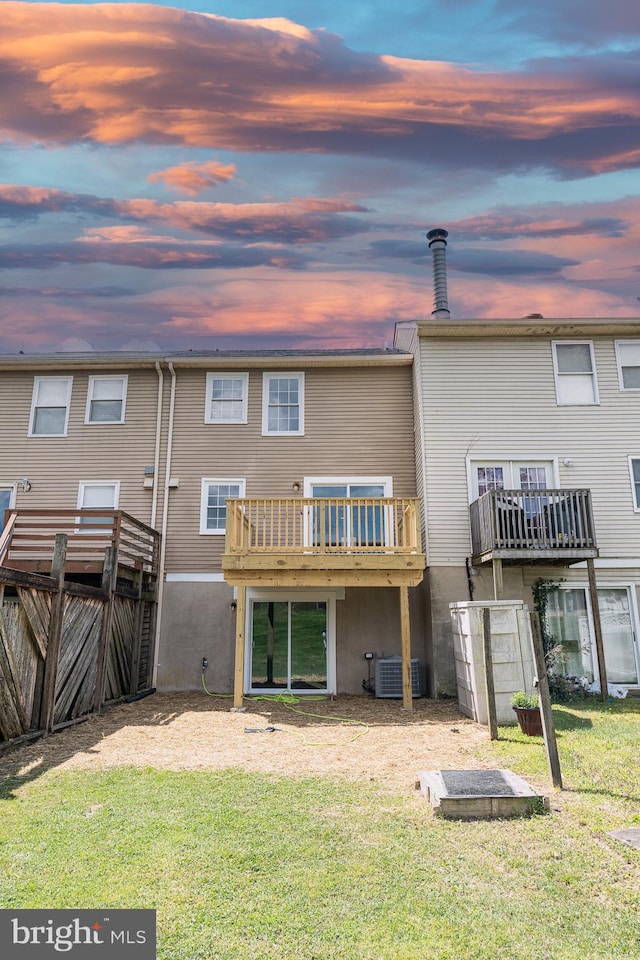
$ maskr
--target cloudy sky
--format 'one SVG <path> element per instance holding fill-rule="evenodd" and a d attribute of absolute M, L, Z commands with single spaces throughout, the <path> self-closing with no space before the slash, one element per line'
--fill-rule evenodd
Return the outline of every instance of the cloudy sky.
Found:
<path fill-rule="evenodd" d="M 519 317 L 534 311 L 547 317 L 632 316 L 640 313 L 640 4 L 622 0 L 406 0 L 400 5 L 383 0 L 194 0 L 182 3 L 37 3 L 6 0 L 0 4 L 0 223 L 0 352 L 157 346 L 161 349 L 382 346 L 392 342 L 394 321 L 428 316 L 432 308 L 431 264 L 425 233 L 436 225 L 448 228 L 449 299 L 452 317 Z"/>

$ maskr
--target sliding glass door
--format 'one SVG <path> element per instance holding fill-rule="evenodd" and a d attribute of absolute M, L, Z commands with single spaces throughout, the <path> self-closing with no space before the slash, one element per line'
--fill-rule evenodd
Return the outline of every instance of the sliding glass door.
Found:
<path fill-rule="evenodd" d="M 548 625 L 551 633 L 563 647 L 566 659 L 561 671 L 568 676 L 586 676 L 591 682 L 597 677 L 597 664 L 591 608 L 587 589 L 583 587 L 571 587 L 558 590 L 549 596 Z M 598 587 L 598 595 L 608 682 L 633 686 L 640 684 L 640 658 L 635 627 L 635 618 L 630 586 L 616 587 Z"/>
<path fill-rule="evenodd" d="M 276 692 L 286 690 L 298 692 L 329 692 L 330 659 L 333 655 L 333 645 L 330 640 L 332 617 L 329 597 L 292 597 L 285 599 L 275 594 L 249 600 L 249 692 Z"/>

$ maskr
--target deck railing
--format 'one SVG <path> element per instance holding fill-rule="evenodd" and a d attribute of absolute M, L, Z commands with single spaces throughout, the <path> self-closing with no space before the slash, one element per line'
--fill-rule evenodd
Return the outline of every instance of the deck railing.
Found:
<path fill-rule="evenodd" d="M 5 510 L 4 528 L 0 537 L 0 566 L 46 565 L 53 557 L 56 534 L 67 534 L 67 566 L 74 564 L 102 564 L 107 546 L 118 546 L 118 562 L 157 575 L 160 534 L 124 511 L 97 508 L 66 510 Z"/>
<path fill-rule="evenodd" d="M 478 556 L 498 550 L 503 551 L 541 550 L 550 551 L 595 551 L 597 547 L 590 493 L 588 489 L 542 489 L 538 490 L 494 490 L 486 493 L 470 505 L 472 555 Z"/>
<path fill-rule="evenodd" d="M 419 501 L 414 498 L 299 498 L 249 498 L 227 499 L 226 552 L 232 554 L 244 553 L 379 554 L 420 554 Z"/>

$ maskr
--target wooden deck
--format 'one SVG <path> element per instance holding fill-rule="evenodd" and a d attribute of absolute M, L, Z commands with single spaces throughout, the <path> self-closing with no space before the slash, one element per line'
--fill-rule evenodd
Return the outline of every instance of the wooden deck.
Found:
<path fill-rule="evenodd" d="M 50 510 L 6 510 L 4 529 L 0 537 L 0 565 L 13 569 L 47 574 L 51 571 L 56 535 L 63 534 L 67 536 L 66 573 L 102 574 L 106 549 L 116 547 L 119 567 L 140 570 L 154 578 L 158 575 L 160 533 L 125 512 L 102 509 Z"/>
<path fill-rule="evenodd" d="M 491 490 L 470 505 L 472 563 L 479 564 L 494 560 L 500 560 L 507 563 L 524 563 L 567 564 L 598 556 L 590 491 L 586 489 L 543 489 L 537 490 Z"/>
<path fill-rule="evenodd" d="M 227 500 L 227 530 L 222 565 L 226 580 L 233 585 L 286 586 L 413 586 L 421 582 L 425 565 L 420 539 L 419 502 L 416 498 L 297 498 L 243 498 Z"/>

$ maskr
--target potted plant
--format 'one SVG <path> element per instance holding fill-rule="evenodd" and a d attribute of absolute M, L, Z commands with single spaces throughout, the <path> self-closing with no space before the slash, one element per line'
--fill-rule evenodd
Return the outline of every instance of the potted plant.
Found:
<path fill-rule="evenodd" d="M 540 736 L 543 734 L 541 713 L 539 707 L 539 699 L 536 693 L 527 693 L 523 691 L 518 691 L 512 695 L 510 702 L 516 714 L 522 732 L 530 736 Z"/>

